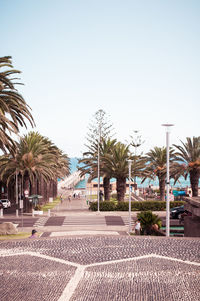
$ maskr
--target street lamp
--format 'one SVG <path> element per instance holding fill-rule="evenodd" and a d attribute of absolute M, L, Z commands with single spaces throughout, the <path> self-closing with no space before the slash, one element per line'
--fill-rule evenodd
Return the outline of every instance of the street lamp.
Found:
<path fill-rule="evenodd" d="M 133 160 L 128 159 L 130 160 L 128 160 L 129 174 L 129 234 L 131 231 L 131 165 Z"/>
<path fill-rule="evenodd" d="M 166 188 L 166 236 L 169 237 L 170 235 L 170 209 L 169 192 L 170 179 L 169 174 L 169 139 L 170 127 L 175 126 L 172 124 L 162 124 L 162 126 L 166 127 L 166 152 L 167 158 L 166 163 L 167 171 Z"/>
<path fill-rule="evenodd" d="M 99 200 L 100 196 L 100 144 L 99 146 L 100 142 L 100 132 L 99 132 L 98 147 L 98 183 L 97 196 L 97 200 L 98 206 L 97 210 L 98 212 L 100 211 L 99 208 L 99 204 L 100 198 Z"/>

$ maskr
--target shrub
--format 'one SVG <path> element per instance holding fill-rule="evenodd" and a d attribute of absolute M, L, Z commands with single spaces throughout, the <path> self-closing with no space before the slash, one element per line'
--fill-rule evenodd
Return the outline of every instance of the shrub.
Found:
<path fill-rule="evenodd" d="M 131 211 L 164 211 L 166 208 L 166 202 L 164 201 L 143 201 L 139 202 L 133 201 L 135 202 L 131 202 Z M 128 211 L 129 209 L 129 202 L 127 201 L 123 202 L 109 201 L 103 201 L 105 202 L 100 202 L 100 211 Z M 179 206 L 183 205 L 186 203 L 183 201 L 173 201 L 175 202 L 170 202 L 170 208 L 176 207 Z M 90 205 L 89 209 L 93 211 L 97 211 L 97 202 L 91 202 Z"/>
<path fill-rule="evenodd" d="M 109 201 L 103 201 L 105 202 L 101 202 L 99 203 L 99 207 L 100 211 L 115 211 L 115 202 Z M 93 211 L 97 211 L 98 207 L 98 206 L 97 202 L 92 202 L 91 204 L 90 202 L 90 205 L 89 209 Z"/>
<path fill-rule="evenodd" d="M 41 211 L 42 209 L 43 208 L 39 205 L 36 205 L 34 208 L 35 211 Z"/>
<path fill-rule="evenodd" d="M 158 228 L 160 228 L 162 224 L 161 225 L 161 220 L 158 216 L 154 214 L 150 211 L 145 211 L 137 214 L 138 219 L 140 220 L 141 226 L 141 234 L 148 235 L 154 234 L 154 225 L 158 225 Z"/>

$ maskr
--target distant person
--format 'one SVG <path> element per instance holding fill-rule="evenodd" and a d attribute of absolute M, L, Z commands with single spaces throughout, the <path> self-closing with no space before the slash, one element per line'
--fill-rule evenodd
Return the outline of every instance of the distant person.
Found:
<path fill-rule="evenodd" d="M 141 220 L 137 220 L 135 224 L 135 233 L 136 235 L 140 235 L 141 228 L 140 221 Z"/>
<path fill-rule="evenodd" d="M 103 193 L 100 189 L 99 195 L 100 201 L 103 201 Z"/>
<path fill-rule="evenodd" d="M 75 194 L 74 192 L 73 197 L 76 198 L 76 193 Z"/>
<path fill-rule="evenodd" d="M 69 195 L 68 197 L 69 203 L 71 200 L 71 195 Z"/>
<path fill-rule="evenodd" d="M 32 235 L 28 238 L 37 238 L 37 232 L 34 228 L 32 231 Z"/>

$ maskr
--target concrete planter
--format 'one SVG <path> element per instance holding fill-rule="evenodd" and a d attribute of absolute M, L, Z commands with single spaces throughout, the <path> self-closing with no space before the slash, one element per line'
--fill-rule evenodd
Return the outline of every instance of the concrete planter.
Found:
<path fill-rule="evenodd" d="M 41 210 L 33 210 L 33 215 L 43 215 L 43 211 Z"/>

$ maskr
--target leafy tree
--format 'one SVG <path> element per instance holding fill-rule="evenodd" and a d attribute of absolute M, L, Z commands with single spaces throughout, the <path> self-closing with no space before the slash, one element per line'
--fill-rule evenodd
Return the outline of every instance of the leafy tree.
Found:
<path fill-rule="evenodd" d="M 31 125 L 34 126 L 34 121 L 32 116 L 30 112 L 30 108 L 25 101 L 21 94 L 18 93 L 16 86 L 20 82 L 14 82 L 19 79 L 12 76 L 16 76 L 15 75 L 20 73 L 20 71 L 14 69 L 12 65 L 11 56 L 4 57 L 0 57 L 0 70 L 2 70 L 0 73 L 0 147 L 3 152 L 11 151 L 14 152 L 15 146 L 15 141 L 9 136 L 12 134 L 18 134 L 21 126 L 25 128 L 27 119 Z M 9 68 L 6 71 L 5 68 Z"/>
<path fill-rule="evenodd" d="M 186 143 L 185 143 L 181 141 L 182 145 L 174 145 L 174 146 L 177 150 L 176 155 L 176 159 L 179 163 L 177 166 L 177 173 L 176 178 L 177 180 L 180 175 L 184 176 L 186 180 L 189 174 L 190 178 L 190 179 L 192 191 L 193 196 L 198 196 L 198 189 L 200 174 L 200 137 L 195 137 L 191 138 L 187 137 L 186 139 Z"/>

